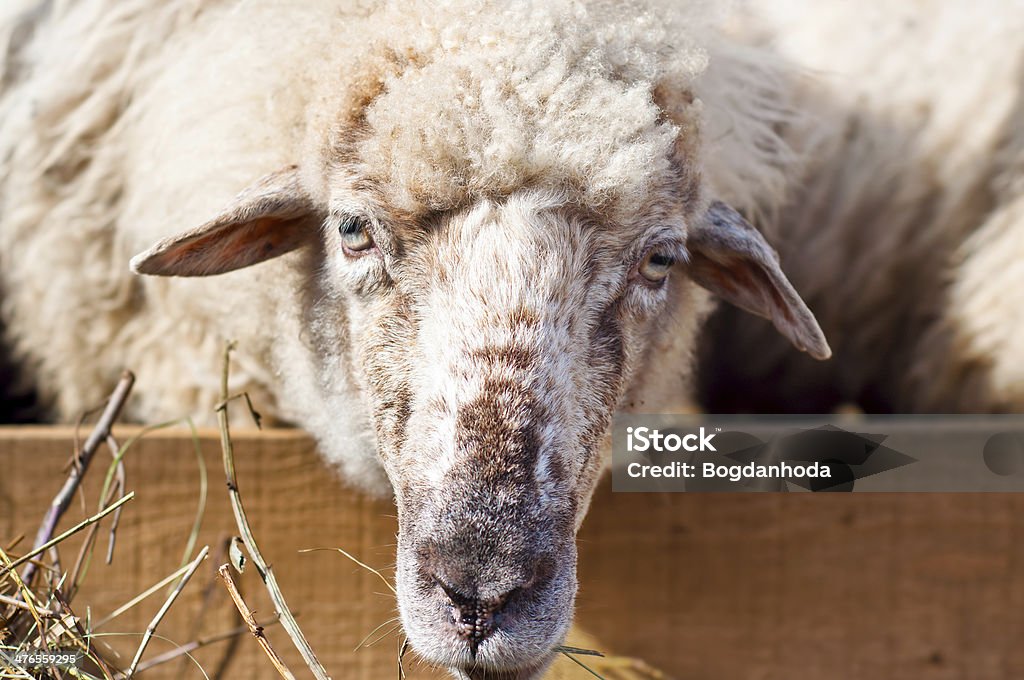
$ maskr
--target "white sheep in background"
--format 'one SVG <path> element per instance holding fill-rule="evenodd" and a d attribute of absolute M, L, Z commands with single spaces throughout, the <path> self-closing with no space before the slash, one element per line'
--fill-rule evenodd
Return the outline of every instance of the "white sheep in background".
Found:
<path fill-rule="evenodd" d="M 10 343 L 59 417 L 69 418 L 101 399 L 123 366 L 139 374 L 131 416 L 145 421 L 208 410 L 218 398 L 217 367 L 224 337 L 241 341 L 235 389 L 247 389 L 277 417 L 306 426 L 349 479 L 368 488 L 395 490 L 400 524 L 397 582 L 402 620 L 415 650 L 466 678 L 531 678 L 546 668 L 571 619 L 575 590 L 575 535 L 604 462 L 602 447 L 615 409 L 650 411 L 685 393 L 695 333 L 710 304 L 707 288 L 772 321 L 797 347 L 823 359 L 830 351 L 813 317 L 786 280 L 762 237 L 720 199 L 749 214 L 772 214 L 800 163 L 776 132 L 790 121 L 782 72 L 762 53 L 716 38 L 708 8 L 695 3 L 657 10 L 636 3 L 400 2 L 379 9 L 340 2 L 81 0 L 37 5 L 10 25 L 0 106 L 0 284 Z M 219 278 L 142 278 L 128 275 L 127 261 L 140 273 Z"/>
<path fill-rule="evenodd" d="M 764 223 L 787 271 L 820 320 L 836 354 L 830 362 L 803 361 L 757 327 L 722 307 L 710 325 L 701 382 L 708 409 L 747 411 L 828 411 L 847 401 L 873 412 L 1024 412 L 1024 4 L 1019 0 L 985 0 L 967 3 L 931 0 L 891 3 L 812 2 L 781 0 L 755 4 L 757 11 L 745 16 L 745 28 L 802 70 L 792 105 L 807 117 L 785 136 L 810 162 L 776 221 Z"/>

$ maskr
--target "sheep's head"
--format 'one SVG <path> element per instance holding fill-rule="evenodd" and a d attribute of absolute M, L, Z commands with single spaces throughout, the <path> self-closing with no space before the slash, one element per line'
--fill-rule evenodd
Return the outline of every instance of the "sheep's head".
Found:
<path fill-rule="evenodd" d="M 161 245 L 135 262 L 141 273 L 208 274 L 250 264 L 316 237 L 322 242 L 317 319 L 321 341 L 348 348 L 344 354 L 330 353 L 360 386 L 372 417 L 379 455 L 393 485 L 399 511 L 398 584 L 402 619 L 413 646 L 430 660 L 465 670 L 467 678 L 528 678 L 545 664 L 569 626 L 576 587 L 574 537 L 603 464 L 601 449 L 612 415 L 653 353 L 696 303 L 694 280 L 771 319 L 798 345 L 821 357 L 828 353 L 814 320 L 783 277 L 770 250 L 734 211 L 717 202 L 688 221 L 660 220 L 615 229 L 548 194 L 528 192 L 406 222 L 350 201 L 325 210 L 324 229 L 307 228 L 304 210 L 311 205 L 289 170 L 270 180 L 218 225 Z M 330 431 L 316 433 L 325 444 L 333 437 Z"/>
<path fill-rule="evenodd" d="M 829 352 L 815 320 L 785 278 L 770 247 L 735 211 L 707 197 L 697 165 L 695 133 L 663 116 L 646 85 L 569 73 L 508 91 L 440 59 L 390 75 L 386 86 L 361 103 L 341 105 L 317 143 L 319 161 L 265 176 L 208 225 L 158 244 L 132 261 L 136 272 L 191 276 L 225 273 L 302 247 L 310 287 L 295 298 L 308 306 L 310 349 L 326 379 L 319 382 L 324 404 L 338 404 L 330 386 L 350 385 L 368 416 L 378 455 L 394 489 L 399 515 L 398 600 L 404 628 L 417 652 L 467 678 L 534 678 L 542 672 L 569 628 L 576 588 L 574 539 L 603 466 L 602 450 L 614 411 L 638 393 L 656 361 L 686 362 L 707 289 L 771 321 L 800 348 L 822 358 Z M 329 412 L 308 424 L 328 450 L 339 437 Z M 660 372 L 685 376 L 683 364 L 666 366 Z M 460 96 L 439 97 L 438 83 Z"/>

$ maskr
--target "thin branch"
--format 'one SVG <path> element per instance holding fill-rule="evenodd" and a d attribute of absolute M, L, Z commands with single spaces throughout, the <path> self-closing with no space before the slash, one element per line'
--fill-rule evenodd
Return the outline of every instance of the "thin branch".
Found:
<path fill-rule="evenodd" d="M 122 409 L 134 383 L 134 376 L 131 372 L 125 371 L 109 399 L 107 405 L 76 458 L 65 484 L 52 501 L 50 506 L 37 533 L 33 547 L 34 551 L 45 544 L 49 544 L 60 518 L 68 507 L 97 449 L 110 435 L 113 424 Z M 29 563 L 22 574 L 22 578 L 30 587 L 36 572 L 36 567 Z"/>
<path fill-rule="evenodd" d="M 193 524 L 181 560 L 182 565 L 187 564 L 197 543 L 206 508 L 208 492 L 207 468 L 197 430 L 191 418 L 186 418 L 190 431 L 194 452 L 198 463 L 199 479 L 199 499 Z"/>
<path fill-rule="evenodd" d="M 6 576 L 11 569 L 15 569 L 22 564 L 31 560 L 38 555 L 46 551 L 51 547 L 58 544 L 79 531 L 101 519 L 134 498 L 134 492 L 130 492 L 102 511 L 83 521 L 58 536 L 39 546 L 11 563 L 11 567 L 4 567 L 0 572 L 0 577 Z"/>
<path fill-rule="evenodd" d="M 87 560 L 91 555 L 100 524 L 93 524 L 89 529 L 84 540 L 81 543 L 75 563 L 71 573 L 67 595 L 68 599 L 71 600 L 76 596 L 81 580 L 84 576 L 83 570 Z"/>
<path fill-rule="evenodd" d="M 158 625 L 199 566 L 206 558 L 209 552 L 208 546 L 204 546 L 197 557 L 190 565 L 174 590 L 154 617 L 147 628 L 136 654 L 128 670 L 123 676 L 125 680 L 131 680 L 135 673 L 146 648 Z"/>
<path fill-rule="evenodd" d="M 111 493 L 116 495 L 123 494 L 126 487 L 126 473 L 123 459 L 118 459 L 119 444 L 112 434 L 106 440 L 109 449 L 113 458 L 117 460 L 116 483 L 114 489 Z M 108 565 L 112 563 L 113 555 L 116 539 L 116 533 L 120 518 L 120 510 L 113 515 L 108 537 L 108 547 L 106 557 L 106 562 Z M 109 503 L 109 499 L 105 499 L 104 505 Z"/>
<path fill-rule="evenodd" d="M 148 425 L 137 432 L 123 444 L 119 448 L 110 465 L 108 466 L 100 494 L 100 507 L 102 507 L 104 500 L 109 492 L 117 474 L 117 467 L 127 453 L 135 443 L 152 432 L 167 428 L 182 423 L 184 419 L 174 419 L 152 425 Z"/>
<path fill-rule="evenodd" d="M 98 523 L 91 526 L 79 549 L 71 575 L 66 596 L 70 603 L 77 594 L 81 581 L 84 577 L 91 559 L 100 525 Z M 119 448 L 114 436 L 109 436 L 106 441 L 114 460 L 112 464 L 116 466 L 116 483 L 105 491 L 100 503 L 99 510 L 103 510 L 110 505 L 114 498 L 123 493 L 126 485 L 123 460 L 118 459 Z M 107 564 L 111 563 L 115 545 L 116 533 L 122 509 L 121 507 L 114 515 L 108 538 Z"/>
<path fill-rule="evenodd" d="M 13 564 L 4 551 L 0 549 L 0 560 L 5 566 L 5 573 L 10 573 L 18 592 L 22 595 L 27 609 L 32 616 L 41 635 L 46 630 L 37 607 L 34 596 L 26 582 L 17 574 L 15 562 Z"/>
<path fill-rule="evenodd" d="M 136 670 L 137 675 L 156 666 L 172 661 L 177 658 L 186 657 L 192 652 L 209 645 L 226 640 L 234 639 L 251 630 L 248 625 L 241 625 L 231 630 L 205 637 L 201 637 L 177 647 L 140 664 Z M 262 629 L 279 623 L 279 619 L 276 617 L 258 624 L 258 628 Z"/>
<path fill-rule="evenodd" d="M 224 564 L 219 568 L 218 573 L 223 581 L 235 605 L 249 629 L 280 675 L 287 680 L 295 680 L 295 677 L 265 636 L 262 626 L 258 625 L 252 611 L 243 600 L 232 578 L 229 564 Z"/>
<path fill-rule="evenodd" d="M 67 594 L 68 601 L 72 600 L 77 593 L 81 582 L 85 576 L 95 547 L 97 535 L 100 526 L 97 522 L 90 527 L 81 545 L 71 574 L 70 583 Z M 125 484 L 123 460 L 118 460 L 119 451 L 113 437 L 109 437 L 107 441 L 108 447 L 113 446 L 112 452 L 117 470 L 116 478 L 117 482 L 108 489 L 104 490 L 99 509 L 102 510 L 109 506 L 117 495 L 124 492 Z M 108 540 L 107 564 L 111 563 L 119 519 L 123 508 L 119 508 L 114 514 Z"/>
<path fill-rule="evenodd" d="M 49 549 L 48 554 L 50 561 L 50 565 L 53 568 L 48 571 L 51 583 L 53 579 L 57 574 L 64 574 L 59 553 L 58 546 L 54 546 Z"/>
<path fill-rule="evenodd" d="M 145 635 L 144 633 L 132 632 L 108 632 L 104 633 L 92 633 L 91 638 L 124 637 L 140 637 Z M 190 659 L 197 670 L 206 680 L 210 680 L 201 664 L 189 653 L 185 651 L 185 656 Z M 179 643 L 171 639 L 157 633 L 153 633 L 152 638 L 166 642 L 175 648 L 179 647 Z M 122 672 L 115 676 L 114 680 L 125 680 L 125 674 Z M 138 674 L 138 669 L 135 674 Z"/>
<path fill-rule="evenodd" d="M 54 588 L 52 594 L 57 603 L 66 614 L 62 621 L 70 636 L 83 651 L 85 655 L 97 665 L 107 680 L 113 680 L 113 670 L 102 656 L 92 650 L 91 638 L 82 626 L 80 620 L 75 614 L 68 602 L 61 593 L 59 588 Z M 68 629 L 68 621 L 73 625 Z M 75 635 L 71 634 L 73 629 Z"/>
<path fill-rule="evenodd" d="M 10 597 L 6 595 L 0 594 L 0 603 L 7 604 L 14 607 L 30 611 L 29 605 L 19 599 Z M 56 613 L 46 608 L 40 607 L 36 607 L 36 610 L 41 617 L 48 618 L 56 616 Z"/>
<path fill-rule="evenodd" d="M 100 494 L 99 509 L 104 509 L 116 492 L 119 485 L 120 473 L 123 467 L 123 458 L 135 443 L 152 432 L 176 425 L 188 419 L 176 419 L 144 427 L 134 435 L 114 452 L 113 459 L 107 470 Z M 89 567 L 95 541 L 96 527 L 88 535 L 80 550 L 73 573 L 72 585 L 69 591 L 69 597 L 73 597 L 80 583 L 84 579 Z M 112 541 L 108 545 L 108 557 L 113 547 Z M 116 529 L 117 520 L 115 520 L 112 532 Z M 182 562 L 187 563 L 187 559 Z"/>
<path fill-rule="evenodd" d="M 222 536 L 218 549 L 213 558 L 213 564 L 209 580 L 204 588 L 199 609 L 193 618 L 190 637 L 194 639 L 200 639 L 205 617 L 210 608 L 214 598 L 220 590 L 218 583 L 219 579 L 216 565 L 223 563 L 228 554 L 232 538 Z M 229 643 L 224 650 L 211 677 L 217 679 L 224 677 L 224 672 L 232 661 L 241 641 L 240 637 L 235 636 L 229 639 Z M 183 675 L 187 669 L 187 659 L 183 658 L 179 675 Z M 238 620 L 238 624 L 244 626 L 241 616 L 235 610 L 234 614 Z M 279 619 L 275 617 L 275 622 Z"/>
<path fill-rule="evenodd" d="M 185 565 L 122 605 L 105 617 L 92 625 L 92 630 L 96 630 L 113 620 L 153 594 L 163 587 L 169 584 L 182 575 L 189 569 L 189 565 Z"/>
<path fill-rule="evenodd" d="M 248 522 L 242 502 L 235 472 L 233 448 L 230 435 L 227 410 L 230 356 L 234 343 L 227 343 L 225 347 L 222 375 L 222 403 L 217 412 L 220 430 L 223 459 L 229 495 L 237 526 L 252 561 L 256 567 L 281 620 L 282 624 L 296 648 L 317 680 L 330 680 L 330 677 L 306 639 L 288 606 L 271 568 L 261 554 Z"/>
<path fill-rule="evenodd" d="M 262 416 L 255 408 L 248 392 L 237 393 L 225 398 L 220 402 L 214 406 L 214 410 L 219 411 L 224 410 L 230 402 L 240 398 L 244 399 L 251 417 L 258 429 L 262 429 Z"/>

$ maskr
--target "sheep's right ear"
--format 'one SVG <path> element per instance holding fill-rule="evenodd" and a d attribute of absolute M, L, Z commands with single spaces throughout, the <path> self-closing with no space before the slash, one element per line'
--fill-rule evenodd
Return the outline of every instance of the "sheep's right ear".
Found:
<path fill-rule="evenodd" d="M 719 201 L 714 201 L 701 222 L 692 229 L 687 241 L 689 256 L 688 273 L 695 282 L 736 306 L 767 319 L 799 349 L 818 359 L 829 359 L 831 351 L 816 319 L 780 269 L 777 255 L 760 233 L 732 208 Z"/>
<path fill-rule="evenodd" d="M 302 188 L 298 167 L 291 166 L 265 176 L 240 193 L 221 214 L 197 228 L 160 241 L 144 252 L 132 258 L 130 265 L 134 273 L 165 276 L 203 276 L 219 274 L 255 264 L 289 252 L 304 244 L 315 233 L 321 218 L 307 192 Z"/>

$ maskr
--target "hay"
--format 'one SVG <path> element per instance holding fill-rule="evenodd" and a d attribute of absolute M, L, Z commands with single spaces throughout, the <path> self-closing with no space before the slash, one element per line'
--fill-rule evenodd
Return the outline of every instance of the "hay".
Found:
<path fill-rule="evenodd" d="M 212 557 L 215 564 L 223 563 L 209 581 L 202 605 L 196 612 L 186 612 L 193 627 L 191 640 L 182 644 L 167 640 L 158 633 L 160 623 L 190 583 L 199 566 L 212 554 L 209 545 L 196 549 L 207 502 L 206 466 L 195 427 L 187 417 L 146 427 L 120 445 L 110 431 L 133 386 L 134 378 L 127 372 L 100 412 L 89 436 L 81 442 L 77 434 L 67 477 L 44 516 L 31 547 L 22 547 L 24 536 L 0 546 L 0 678 L 73 678 L 126 680 L 176 659 L 191 664 L 203 678 L 220 677 L 245 633 L 251 633 L 270 660 L 270 664 L 282 678 L 295 678 L 264 634 L 264 629 L 281 622 L 315 678 L 330 677 L 307 644 L 274 579 L 273 571 L 261 553 L 247 520 L 237 479 L 226 408 L 233 401 L 243 399 L 258 426 L 260 419 L 246 393 L 227 396 L 227 381 L 232 345 L 225 347 L 222 375 L 223 400 L 216 408 L 221 428 L 221 442 L 229 497 L 240 536 L 226 539 Z M 166 575 L 154 575 L 153 584 L 103 616 L 94 618 L 91 606 L 75 601 L 97 547 L 101 526 L 109 532 L 105 560 L 109 565 L 116 550 L 117 519 L 124 508 L 136 501 L 134 492 L 128 491 L 124 462 L 134 444 L 149 433 L 183 423 L 188 425 L 200 473 L 195 516 L 178 565 L 168 565 Z M 657 673 L 636 673 L 636 660 L 608 656 L 584 647 L 560 646 L 554 650 L 576 665 L 576 675 L 566 668 L 552 670 L 555 677 L 605 677 L 599 672 L 607 669 L 613 677 L 665 677 Z M 93 514 L 55 536 L 56 529 L 77 494 L 84 508 L 89 506 L 81 484 L 101 447 L 109 448 L 110 456 Z M 258 621 L 233 582 L 229 564 L 239 571 L 250 562 L 261 578 L 276 609 L 275 617 Z M 241 625 L 215 634 L 200 635 L 201 622 L 218 579 L 226 588 L 239 613 Z M 162 604 L 144 631 L 108 634 L 103 628 L 166 588 Z M 399 633 L 396 655 L 397 677 L 407 678 L 406 657 L 410 648 L 395 617 L 372 630 L 355 648 L 366 647 Z M 38 666 L 19 654 L 71 650 L 79 658 L 73 667 Z M 193 655 L 197 649 L 231 639 L 232 643 L 211 675 Z M 321 550 L 333 550 L 379 578 L 396 597 L 393 580 L 341 547 L 301 549 L 305 553 Z M 135 635 L 141 639 L 130 660 L 121 657 L 103 638 L 115 635 Z M 70 570 L 61 563 L 58 549 L 80 533 L 81 545 Z M 150 640 L 158 638 L 176 645 L 170 650 L 145 659 Z M 581 660 L 581 656 L 602 662 L 596 669 Z"/>
<path fill-rule="evenodd" d="M 150 640 L 161 637 L 157 632 L 160 623 L 209 552 L 209 545 L 196 550 L 196 543 L 206 504 L 205 467 L 194 426 L 193 441 L 202 472 L 196 514 L 180 567 L 100 620 L 93 619 L 89 605 L 71 607 L 96 549 L 99 526 L 109 521 L 109 536 L 105 559 L 108 564 L 113 560 L 118 519 L 124 506 L 135 499 L 134 492 L 125 492 L 124 457 L 139 438 L 152 431 L 187 421 L 179 420 L 148 427 L 121 446 L 110 431 L 134 384 L 134 377 L 126 372 L 107 402 L 88 438 L 81 443 L 76 430 L 75 447 L 67 477 L 46 511 L 32 545 L 18 555 L 17 551 L 25 537 L 17 538 L 0 550 L 0 678 L 75 678 L 113 680 L 129 680 L 140 673 L 178 658 L 190 658 L 205 677 L 209 677 L 190 654 L 199 648 L 244 634 L 245 627 L 197 638 L 148 661 L 142 661 Z M 135 634 L 142 638 L 132 659 L 127 665 L 102 638 L 110 634 L 98 631 L 167 585 L 169 589 L 164 602 L 145 630 Z M 80 487 L 98 452 L 105 444 L 113 457 L 106 474 L 96 512 L 61 533 L 53 535 L 76 495 L 85 496 Z M 71 537 L 86 532 L 73 567 L 69 571 L 60 561 L 59 550 Z M 43 654 L 61 655 L 73 664 L 57 666 L 48 663 Z M 275 618 L 259 624 L 262 628 L 277 623 Z M 79 616 L 77 609 L 89 613 Z"/>

